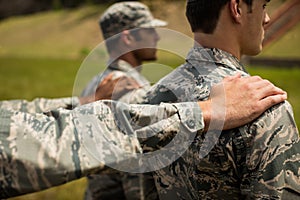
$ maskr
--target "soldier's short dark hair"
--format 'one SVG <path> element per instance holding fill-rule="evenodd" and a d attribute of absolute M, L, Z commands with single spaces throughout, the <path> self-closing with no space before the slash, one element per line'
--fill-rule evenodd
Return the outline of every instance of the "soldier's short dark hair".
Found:
<path fill-rule="evenodd" d="M 221 10 L 229 1 L 230 0 L 187 0 L 186 11 L 186 16 L 189 22 L 191 28 L 193 32 L 200 30 L 208 34 L 213 33 L 216 27 L 217 23 L 218 22 Z M 243 0 L 251 9 L 252 6 L 252 0 Z"/>

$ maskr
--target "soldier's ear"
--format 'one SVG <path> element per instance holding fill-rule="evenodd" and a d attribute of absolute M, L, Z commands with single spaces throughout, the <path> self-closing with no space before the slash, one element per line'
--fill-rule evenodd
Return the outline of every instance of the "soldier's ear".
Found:
<path fill-rule="evenodd" d="M 239 23 L 241 23 L 242 18 L 242 14 L 241 3 L 242 0 L 230 0 L 229 3 L 229 7 L 230 13 L 234 21 L 234 22 Z"/>
<path fill-rule="evenodd" d="M 125 31 L 122 31 L 121 35 L 121 39 L 124 44 L 129 45 L 133 42 L 133 38 L 129 31 L 127 30 L 123 30 Z"/>

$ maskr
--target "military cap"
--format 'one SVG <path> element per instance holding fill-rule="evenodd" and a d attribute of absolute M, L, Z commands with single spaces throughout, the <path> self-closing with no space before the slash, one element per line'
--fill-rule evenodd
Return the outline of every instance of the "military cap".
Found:
<path fill-rule="evenodd" d="M 104 13 L 101 17 L 99 22 L 104 38 L 106 39 L 119 33 L 125 30 L 128 30 L 136 28 L 149 28 L 165 26 L 167 25 L 167 22 L 154 18 L 151 13 L 147 6 L 139 2 L 127 1 L 129 2 L 122 2 L 116 3 L 109 7 Z"/>

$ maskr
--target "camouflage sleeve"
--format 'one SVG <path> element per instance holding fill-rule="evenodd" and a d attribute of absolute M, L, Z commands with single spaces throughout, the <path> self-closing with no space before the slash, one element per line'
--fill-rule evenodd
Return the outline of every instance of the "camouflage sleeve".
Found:
<path fill-rule="evenodd" d="M 138 88 L 140 89 L 136 89 L 128 92 L 118 99 L 118 101 L 121 101 L 127 103 L 135 104 L 139 104 L 139 103 L 144 101 L 144 96 L 145 96 L 147 92 L 147 88 Z"/>
<path fill-rule="evenodd" d="M 40 113 L 45 112 L 59 108 L 71 109 L 80 105 L 79 100 L 76 96 L 71 98 L 59 98 L 55 99 L 37 98 L 32 101 L 22 100 L 16 100 L 0 101 L 0 109 L 3 108 L 9 110 L 13 110 L 30 113 Z"/>
<path fill-rule="evenodd" d="M 165 103 L 161 103 L 160 105 L 165 107 L 165 110 L 155 109 L 159 107 L 152 106 L 144 107 L 140 107 L 134 106 L 134 117 L 131 121 L 135 122 L 134 126 L 139 126 L 135 127 L 137 135 L 142 146 L 145 151 L 154 151 L 160 149 L 171 141 L 180 134 L 180 140 L 184 140 L 184 141 L 192 139 L 196 133 L 201 133 L 204 127 L 204 123 L 201 110 L 197 103 L 193 102 L 186 102 L 184 103 L 175 103 L 171 104 Z M 156 114 L 153 116 L 154 112 Z"/>
<path fill-rule="evenodd" d="M 102 103 L 96 103 L 79 107 L 71 111 L 63 109 L 54 110 L 46 114 L 33 114 L 17 111 L 13 111 L 2 109 L 0 111 L 0 172 L 0 197 L 5 198 L 41 190 L 47 188 L 65 183 L 72 180 L 82 177 L 90 173 L 95 173 L 102 169 L 105 165 L 110 166 L 114 164 L 121 164 L 123 160 L 134 157 L 136 151 L 139 147 L 138 141 L 133 137 L 125 135 L 118 130 L 112 111 L 109 106 Z"/>
<path fill-rule="evenodd" d="M 300 148 L 299 133 L 294 120 L 292 109 L 289 103 L 285 101 L 285 103 L 275 106 L 268 110 L 249 127 L 247 132 L 254 137 L 251 143 L 248 143 L 246 160 L 248 172 L 243 175 L 241 186 L 242 193 L 250 199 L 299 199 L 300 195 Z"/>
<path fill-rule="evenodd" d="M 52 110 L 46 114 L 38 113 L 30 113 L 0 108 L 0 198 L 7 198 L 23 194 L 42 190 L 54 186 L 66 183 L 92 173 L 99 173 L 105 166 L 122 168 L 122 165 L 127 165 L 129 160 L 136 157 L 136 153 L 141 151 L 140 145 L 136 137 L 139 129 L 143 129 L 143 132 L 153 129 L 159 130 L 163 128 L 160 120 L 171 120 L 170 124 L 174 126 L 174 130 L 177 129 L 175 124 L 181 124 L 188 129 L 194 130 L 202 128 L 201 116 L 199 116 L 200 123 L 193 127 L 189 121 L 181 120 L 191 110 L 188 104 L 169 105 L 165 104 L 160 106 L 142 105 L 131 105 L 109 101 L 103 101 L 77 107 L 73 110 L 60 109 Z M 149 121 L 144 119 L 154 119 Z"/>

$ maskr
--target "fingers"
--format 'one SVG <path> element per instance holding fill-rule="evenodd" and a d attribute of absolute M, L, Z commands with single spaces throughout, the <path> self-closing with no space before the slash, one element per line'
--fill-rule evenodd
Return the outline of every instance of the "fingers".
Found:
<path fill-rule="evenodd" d="M 212 88 L 210 98 L 217 104 L 221 107 L 224 107 L 226 111 L 224 127 L 225 129 L 229 128 L 233 128 L 247 123 L 251 121 L 260 115 L 266 110 L 271 107 L 287 99 L 287 95 L 285 91 L 275 86 L 269 81 L 265 80 L 258 76 L 246 77 L 241 77 L 241 74 L 237 74 L 223 79 L 222 83 L 214 85 Z M 218 120 L 218 117 L 215 117 L 215 115 L 211 115 L 214 120 Z"/>
<path fill-rule="evenodd" d="M 111 74 L 108 74 L 104 80 L 102 82 L 106 83 L 112 80 L 113 78 L 113 73 L 109 73 Z"/>
<path fill-rule="evenodd" d="M 107 84 L 109 82 L 113 81 L 113 73 L 111 73 L 108 75 L 107 76 L 102 82 L 103 84 Z"/>
<path fill-rule="evenodd" d="M 115 74 L 111 73 L 105 77 L 98 86 L 95 93 L 95 100 L 111 99 L 112 98 L 112 94 L 114 89 L 118 83 L 118 79 L 114 79 L 114 75 Z"/>
<path fill-rule="evenodd" d="M 276 95 L 286 95 L 286 92 L 279 88 L 273 85 L 267 85 L 266 87 L 260 88 L 258 89 L 257 96 L 258 99 L 263 99 L 269 96 Z"/>
<path fill-rule="evenodd" d="M 120 77 L 115 79 L 114 78 L 115 84 L 111 85 L 112 87 L 109 88 L 110 94 L 111 95 L 110 99 L 117 100 L 126 94 L 132 91 L 141 87 L 134 79 L 129 77 L 123 76 Z"/>
<path fill-rule="evenodd" d="M 276 95 L 268 96 L 260 101 L 260 105 L 262 108 L 260 109 L 267 109 L 273 106 L 274 105 L 275 105 L 282 102 L 287 99 L 287 95 L 285 92 L 284 94 L 280 94 Z"/>
<path fill-rule="evenodd" d="M 108 89 L 108 88 L 112 88 L 116 85 L 118 81 L 117 79 L 113 79 L 113 73 L 111 73 L 105 77 L 98 86 L 98 88 L 104 88 L 104 91 Z"/>
<path fill-rule="evenodd" d="M 241 73 L 237 73 L 233 76 L 228 76 L 223 79 L 225 81 L 232 81 L 236 79 L 241 78 Z"/>
<path fill-rule="evenodd" d="M 269 81 L 265 79 L 263 79 L 259 76 L 242 77 L 241 79 L 241 73 L 239 73 L 234 76 L 231 76 L 224 78 L 223 83 L 232 82 L 234 82 L 239 83 L 240 87 L 236 87 L 236 89 L 243 90 L 249 90 L 249 92 L 253 91 L 253 96 L 260 100 L 272 95 L 286 95 L 286 92 L 280 88 L 275 86 Z"/>
<path fill-rule="evenodd" d="M 245 87 L 247 87 L 250 90 L 252 87 L 254 93 L 252 94 L 259 100 L 263 99 L 270 96 L 277 95 L 281 95 L 286 96 L 286 92 L 280 88 L 273 85 L 270 81 L 263 79 L 262 78 L 258 76 L 253 76 L 255 77 L 251 77 L 245 78 L 245 79 L 249 85 Z"/>

